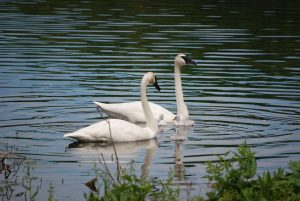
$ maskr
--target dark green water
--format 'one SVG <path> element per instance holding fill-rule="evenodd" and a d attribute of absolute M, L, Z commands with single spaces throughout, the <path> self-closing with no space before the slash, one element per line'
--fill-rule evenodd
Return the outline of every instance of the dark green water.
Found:
<path fill-rule="evenodd" d="M 175 168 L 175 180 L 184 190 L 190 181 L 194 184 L 193 195 L 204 194 L 207 188 L 205 180 L 201 178 L 205 173 L 205 162 L 216 159 L 216 155 L 234 149 L 246 139 L 258 156 L 259 171 L 281 167 L 286 168 L 289 160 L 300 160 L 300 1 L 235 1 L 231 0 L 213 1 L 101 1 L 22 1 L 0 1 L 0 150 L 5 150 L 6 145 L 17 146 L 17 152 L 37 161 L 33 175 L 43 178 L 40 199 L 47 197 L 48 183 L 53 182 L 58 200 L 83 200 L 83 192 L 88 190 L 82 184 L 94 176 L 92 169 L 95 161 L 99 160 L 99 152 L 109 157 L 113 148 L 90 145 L 68 145 L 72 142 L 62 137 L 64 133 L 72 131 L 98 121 L 100 117 L 91 101 L 116 102 L 133 101 L 139 99 L 139 82 L 144 72 L 153 71 L 158 75 L 162 91 L 158 93 L 149 88 L 149 100 L 176 112 L 173 76 L 173 60 L 177 53 L 185 53 L 198 62 L 198 66 L 191 66 L 184 68 L 182 76 L 185 99 L 192 117 L 197 124 L 187 132 L 188 140 L 176 144 L 169 139 L 175 132 L 175 127 L 163 128 L 156 141 L 122 144 L 117 145 L 120 160 L 124 166 L 131 160 L 135 160 L 138 173 L 152 177 L 166 178 L 169 168 Z M 12 194 L 11 200 L 25 200 L 15 195 L 22 190 L 17 188 Z"/>

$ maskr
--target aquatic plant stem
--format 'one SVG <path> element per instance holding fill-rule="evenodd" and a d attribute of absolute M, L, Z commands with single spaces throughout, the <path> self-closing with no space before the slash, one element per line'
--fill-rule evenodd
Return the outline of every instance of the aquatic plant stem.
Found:
<path fill-rule="evenodd" d="M 103 119 L 108 123 L 109 129 L 111 140 L 113 146 L 114 152 L 116 158 L 117 166 L 117 179 L 120 184 L 120 182 L 121 170 L 118 157 L 114 141 L 113 140 L 111 129 L 111 126 L 109 120 L 106 119 L 103 115 L 99 107 L 97 107 L 97 110 L 102 118 Z M 104 159 L 104 158 L 103 154 L 101 154 L 103 159 Z M 105 160 L 104 161 L 105 163 Z"/>

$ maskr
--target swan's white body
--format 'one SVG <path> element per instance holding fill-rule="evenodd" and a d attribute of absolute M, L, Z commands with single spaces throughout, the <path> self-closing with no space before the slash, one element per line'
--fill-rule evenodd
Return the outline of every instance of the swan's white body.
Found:
<path fill-rule="evenodd" d="M 150 103 L 151 111 L 152 109 L 154 119 L 157 120 L 159 125 L 162 125 L 170 123 L 174 123 L 177 125 L 192 125 L 195 123 L 189 119 L 189 115 L 186 104 L 185 104 L 183 96 L 181 80 L 181 67 L 188 64 L 192 64 L 196 65 L 196 63 L 189 59 L 183 54 L 180 54 L 175 57 L 174 66 L 175 90 L 176 94 L 177 110 L 177 116 L 170 111 L 166 109 L 161 106 L 154 103 Z M 127 120 L 134 123 L 139 122 L 144 122 L 146 121 L 140 101 L 130 102 L 125 103 L 107 104 L 99 102 L 94 101 L 94 105 L 95 104 L 102 109 L 105 113 L 114 118 L 126 119 Z"/>
<path fill-rule="evenodd" d="M 154 84 L 159 90 L 154 73 L 149 72 L 145 74 L 142 80 L 141 85 L 141 99 L 142 107 L 146 121 L 146 127 L 141 127 L 127 121 L 119 119 L 110 119 L 102 121 L 68 134 L 65 134 L 64 137 L 69 137 L 79 141 L 88 142 L 111 142 L 109 141 L 118 142 L 123 142 L 144 140 L 151 139 L 157 136 L 158 127 L 157 122 L 154 120 L 152 112 L 147 99 L 146 92 L 146 88 L 149 83 Z"/>
<path fill-rule="evenodd" d="M 130 122 L 139 123 L 146 122 L 146 119 L 143 110 L 141 102 L 139 101 L 130 102 L 126 103 L 108 104 L 94 101 L 94 105 L 95 104 L 99 107 L 108 115 L 113 118 L 123 119 L 128 121 Z M 157 123 L 160 125 L 168 123 L 173 122 L 176 116 L 173 113 L 166 109 L 161 106 L 151 102 L 149 102 L 154 119 L 159 122 Z"/>
<path fill-rule="evenodd" d="M 66 134 L 65 133 L 64 137 L 69 137 L 75 139 L 79 141 L 90 142 L 111 142 L 109 141 L 118 142 L 122 142 L 135 141 L 147 139 L 151 139 L 155 137 L 155 134 L 149 129 L 140 127 L 134 124 L 124 120 L 118 119 L 109 119 L 91 125 L 78 130 L 72 133 Z M 110 136 L 110 129 L 112 134 Z"/>

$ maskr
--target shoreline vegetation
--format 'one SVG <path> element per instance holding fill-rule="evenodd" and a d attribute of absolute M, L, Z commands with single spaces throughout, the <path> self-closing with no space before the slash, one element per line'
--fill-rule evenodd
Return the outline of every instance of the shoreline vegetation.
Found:
<path fill-rule="evenodd" d="M 206 175 L 204 178 L 208 180 L 209 189 L 205 197 L 195 196 L 180 197 L 180 188 L 173 183 L 173 178 L 174 172 L 170 168 L 167 180 L 162 180 L 158 178 L 151 179 L 145 178 L 139 178 L 136 173 L 133 162 L 126 168 L 122 168 L 119 163 L 116 152 L 115 155 L 117 166 L 116 170 L 109 169 L 103 155 L 101 155 L 100 166 L 94 165 L 95 177 L 84 184 L 90 189 L 90 193 L 83 193 L 82 200 L 93 201 L 115 201 L 120 200 L 129 201 L 141 200 L 164 201 L 168 200 L 207 201 L 250 201 L 254 200 L 269 201 L 296 201 L 300 200 L 300 161 L 290 161 L 288 171 L 280 168 L 273 172 L 266 171 L 258 176 L 255 154 L 245 142 L 233 152 L 226 152 L 223 156 L 218 156 L 218 160 L 213 162 L 211 161 L 206 163 Z M 24 187 L 24 192 L 21 196 L 26 200 L 34 201 L 39 192 L 39 187 L 34 185 L 33 179 L 34 177 L 31 173 L 32 166 L 31 161 L 24 156 L 13 153 L 13 148 L 6 152 L 1 152 L 0 157 L 0 175 L 3 180 L 0 184 L 0 195 L 4 198 L 1 200 L 13 200 L 13 188 L 18 185 Z M 47 201 L 55 201 L 55 187 L 51 182 L 48 187 L 48 194 Z M 23 164 L 24 175 L 21 182 L 16 179 L 19 169 Z M 187 191 L 185 195 L 191 195 Z"/>

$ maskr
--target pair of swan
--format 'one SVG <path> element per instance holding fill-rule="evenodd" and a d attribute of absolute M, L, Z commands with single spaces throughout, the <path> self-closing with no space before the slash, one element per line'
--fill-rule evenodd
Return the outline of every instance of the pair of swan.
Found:
<path fill-rule="evenodd" d="M 189 64 L 196 65 L 196 63 L 183 54 L 180 54 L 175 57 L 174 64 L 175 88 L 177 107 L 177 116 L 170 111 L 154 103 L 149 102 L 154 117 L 160 125 L 171 123 L 175 123 L 175 125 L 192 125 L 195 123 L 189 119 L 189 113 L 183 97 L 181 78 L 181 68 L 184 66 Z M 127 103 L 107 104 L 99 102 L 93 101 L 99 107 L 107 114 L 111 117 L 116 118 L 122 119 L 135 123 L 147 122 L 146 121 L 142 106 L 140 101 L 131 102 Z"/>
<path fill-rule="evenodd" d="M 98 102 L 93 102 L 108 114 L 113 117 L 122 118 L 127 120 L 117 119 L 110 119 L 99 122 L 71 133 L 65 134 L 64 137 L 69 137 L 79 141 L 88 142 L 123 142 L 145 140 L 155 138 L 158 131 L 158 123 L 162 124 L 174 122 L 177 125 L 194 125 L 193 121 L 189 119 L 189 114 L 185 103 L 183 97 L 180 72 L 181 72 L 181 67 L 189 64 L 196 65 L 196 63 L 183 54 L 179 54 L 175 58 L 174 75 L 175 73 L 175 84 L 177 108 L 177 116 L 166 109 L 156 104 L 147 102 L 146 88 L 148 84 L 153 84 L 159 91 L 160 89 L 155 74 L 151 72 L 146 73 L 141 81 L 140 92 L 141 101 L 115 104 L 106 104 Z M 130 122 L 146 122 L 146 127 L 142 127 Z"/>

